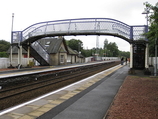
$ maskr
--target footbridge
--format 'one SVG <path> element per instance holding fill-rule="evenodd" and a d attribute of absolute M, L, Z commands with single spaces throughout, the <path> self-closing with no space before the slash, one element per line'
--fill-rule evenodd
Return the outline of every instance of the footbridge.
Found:
<path fill-rule="evenodd" d="M 12 39 L 12 43 L 20 43 L 18 42 L 24 43 L 30 41 L 28 42 L 33 42 L 39 39 L 40 38 L 46 37 L 61 36 L 80 35 L 106 35 L 115 36 L 123 39 L 130 43 L 134 40 L 137 40 L 142 38 L 144 39 L 143 33 L 147 32 L 147 26 L 143 25 L 139 25 L 133 26 L 128 25 L 120 21 L 114 19 L 106 18 L 83 18 L 81 19 L 71 19 L 52 21 L 42 22 L 34 24 L 28 27 L 22 31 L 13 31 L 12 34 L 13 35 Z"/>
<path fill-rule="evenodd" d="M 28 50 L 28 47 L 26 47 L 26 44 L 30 46 L 31 49 L 34 53 L 33 57 L 37 55 L 39 57 L 34 59 L 40 59 L 40 61 L 39 61 L 41 65 L 48 65 L 50 64 L 50 60 L 49 55 L 46 51 L 38 42 L 39 39 L 46 37 L 62 36 L 66 36 L 75 35 L 73 36 L 80 35 L 108 35 L 118 37 L 130 43 L 130 44 L 134 44 L 132 43 L 137 40 L 144 39 L 144 41 L 148 41 L 147 40 L 143 34 L 147 32 L 148 30 L 148 26 L 144 25 L 137 25 L 131 26 L 120 21 L 114 19 L 108 18 L 83 18 L 79 19 L 71 19 L 61 20 L 42 22 L 31 25 L 22 31 L 12 31 L 12 38 L 11 43 L 14 44 L 19 44 L 27 50 Z"/>

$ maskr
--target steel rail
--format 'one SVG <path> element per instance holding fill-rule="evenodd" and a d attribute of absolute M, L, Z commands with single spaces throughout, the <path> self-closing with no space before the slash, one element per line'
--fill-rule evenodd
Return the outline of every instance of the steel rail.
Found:
<path fill-rule="evenodd" d="M 0 98 L 1 102 L 3 100 L 8 100 L 6 99 L 21 95 L 25 93 L 29 93 L 29 92 L 44 88 L 50 86 L 54 84 L 60 84 L 61 82 L 65 82 L 65 81 L 67 82 L 69 80 L 73 80 L 73 83 L 75 78 L 76 80 L 76 76 L 78 78 L 80 77 L 81 79 L 79 79 L 76 81 L 80 80 L 85 77 L 82 77 L 86 75 L 86 77 L 90 76 L 91 75 L 95 73 L 93 72 L 97 72 L 95 71 L 99 72 L 113 66 L 115 63 L 111 63 L 106 66 L 100 64 L 99 66 L 95 65 L 97 66 L 93 66 L 96 68 L 89 67 L 85 67 L 85 69 L 83 70 L 79 70 L 75 72 L 75 75 L 72 75 L 72 73 L 69 74 L 65 76 L 65 75 L 57 77 L 55 78 L 58 78 L 56 80 L 56 81 L 50 83 L 49 81 L 53 79 L 50 79 L 46 84 L 37 86 L 32 88 L 28 87 L 31 89 L 27 90 L 26 90 L 12 94 L 5 97 L 6 96 L 4 96 Z M 59 79 L 61 80 L 57 80 L 58 79 Z M 90 70 L 87 70 L 88 69 Z"/>

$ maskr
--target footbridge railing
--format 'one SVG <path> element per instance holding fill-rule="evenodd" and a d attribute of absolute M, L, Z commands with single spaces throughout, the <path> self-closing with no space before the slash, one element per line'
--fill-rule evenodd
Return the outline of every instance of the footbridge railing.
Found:
<path fill-rule="evenodd" d="M 30 42 L 33 42 L 39 38 L 50 36 L 56 36 L 75 35 L 109 35 L 119 37 L 129 42 L 132 42 L 133 40 L 144 39 L 146 38 L 142 35 L 147 32 L 147 27 L 146 25 L 142 25 L 132 26 L 126 24 L 120 21 L 114 19 L 106 18 L 83 18 L 81 19 L 74 19 L 60 20 L 43 22 L 37 23 L 30 26 L 22 31 L 13 31 L 12 34 L 12 43 L 16 43 L 23 42 L 27 41 L 29 38 Z"/>

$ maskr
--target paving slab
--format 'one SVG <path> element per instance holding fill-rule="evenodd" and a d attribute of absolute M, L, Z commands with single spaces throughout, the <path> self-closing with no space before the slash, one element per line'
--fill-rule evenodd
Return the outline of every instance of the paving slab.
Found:
<path fill-rule="evenodd" d="M 123 82 L 125 78 L 128 74 L 129 67 L 125 66 L 117 70 L 111 74 L 103 78 L 99 81 L 92 85 L 88 88 L 79 93 L 71 98 L 62 103 L 49 111 L 38 117 L 37 119 L 103 119 L 103 118 L 109 107 L 113 101 L 114 98 Z"/>

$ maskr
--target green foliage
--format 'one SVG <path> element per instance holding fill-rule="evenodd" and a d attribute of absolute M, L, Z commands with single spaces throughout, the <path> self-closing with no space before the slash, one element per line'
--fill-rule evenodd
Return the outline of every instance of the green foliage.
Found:
<path fill-rule="evenodd" d="M 118 57 L 120 56 L 129 57 L 130 53 L 128 52 L 123 52 L 118 50 L 118 47 L 116 43 L 115 42 L 111 42 L 109 43 L 107 39 L 105 39 L 104 44 L 104 48 L 100 48 L 96 49 L 97 48 L 87 49 L 83 49 L 83 45 L 82 41 L 74 39 L 70 39 L 72 40 L 66 40 L 67 45 L 72 49 L 77 51 L 81 51 L 81 54 L 85 57 L 93 56 L 96 52 L 97 50 L 99 54 L 99 56 L 103 57 L 107 56 L 105 57 Z"/>
<path fill-rule="evenodd" d="M 117 44 L 114 42 L 110 42 L 107 47 L 107 49 L 109 52 L 110 56 L 114 57 L 118 56 L 119 52 Z"/>
<path fill-rule="evenodd" d="M 108 45 L 108 40 L 106 38 L 104 41 L 104 49 L 106 49 Z"/>
<path fill-rule="evenodd" d="M 111 57 L 117 57 L 119 54 L 119 52 L 117 44 L 114 42 L 110 42 L 109 44 L 107 39 L 105 39 L 104 42 L 104 50 L 103 48 L 104 52 L 104 54 L 103 52 L 104 56 Z"/>
<path fill-rule="evenodd" d="M 5 52 L 9 49 L 10 45 L 10 43 L 4 40 L 0 40 L 0 52 Z"/>
<path fill-rule="evenodd" d="M 147 11 L 148 9 L 148 13 L 153 12 L 153 13 L 149 15 L 149 23 L 150 21 L 149 31 L 150 32 L 146 33 L 146 35 L 149 40 L 149 54 L 150 56 L 154 56 L 155 54 L 155 50 L 154 46 L 155 48 L 155 43 L 158 42 L 158 4 L 157 2 L 155 6 L 154 6 L 150 4 L 148 2 L 144 3 L 144 4 L 146 8 Z"/>
<path fill-rule="evenodd" d="M 80 51 L 83 49 L 83 42 L 79 40 L 73 39 L 69 40 L 66 41 L 67 44 L 70 48 L 79 52 Z"/>
<path fill-rule="evenodd" d="M 0 52 L 0 57 L 9 57 L 9 54 L 5 52 Z"/>
<path fill-rule="evenodd" d="M 130 52 L 124 51 L 119 51 L 119 57 L 123 57 L 130 58 Z"/>
<path fill-rule="evenodd" d="M 85 50 L 87 49 L 83 49 L 82 48 L 81 53 L 84 57 L 87 57 L 92 56 L 92 51 L 93 53 L 92 49 L 89 49 Z"/>
<path fill-rule="evenodd" d="M 4 40 L 0 40 L 0 57 L 9 57 L 8 53 L 7 55 L 7 50 L 9 49 L 10 45 L 10 43 Z"/>

